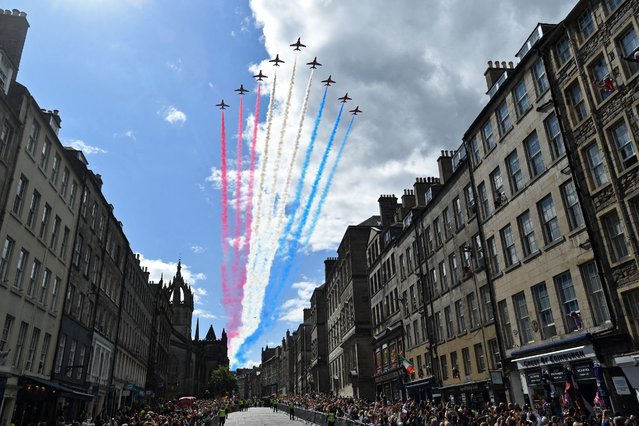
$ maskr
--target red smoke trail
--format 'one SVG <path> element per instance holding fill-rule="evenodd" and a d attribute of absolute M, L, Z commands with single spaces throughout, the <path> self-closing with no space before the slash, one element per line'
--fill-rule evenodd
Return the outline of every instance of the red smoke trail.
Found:
<path fill-rule="evenodd" d="M 224 303 L 229 303 L 232 299 L 229 293 L 228 281 L 226 265 L 228 254 L 228 246 L 227 248 L 229 234 L 228 213 L 228 187 L 227 164 L 227 153 L 225 127 L 224 111 L 222 111 L 221 120 L 221 174 L 222 186 L 221 190 L 222 228 L 222 247 L 223 257 L 221 265 L 223 299 Z"/>
<path fill-rule="evenodd" d="M 254 117 L 254 125 L 252 138 L 250 147 L 249 176 L 247 188 L 247 202 L 245 208 L 245 228 L 244 245 L 241 252 L 242 260 L 245 262 L 248 256 L 251 242 L 252 213 L 253 205 L 253 197 L 255 174 L 256 152 L 256 145 L 258 132 L 261 92 L 261 84 L 258 82 L 256 102 Z M 236 309 L 234 315 L 234 321 L 229 327 L 228 337 L 231 339 L 237 335 L 239 330 L 242 309 Z M 238 287 L 240 302 L 243 298 L 243 289 L 246 282 L 246 270 L 244 266 L 241 271 L 240 283 Z"/>
<path fill-rule="evenodd" d="M 233 287 L 236 292 L 240 286 L 238 273 L 241 253 L 241 246 L 240 242 L 242 217 L 241 206 L 242 166 L 242 134 L 243 108 L 242 97 L 240 94 L 239 101 L 239 115 L 237 149 L 237 171 L 235 187 L 235 215 L 234 238 L 233 249 L 234 247 L 234 257 L 232 269 L 233 279 Z M 237 300 L 241 300 L 240 296 Z"/>

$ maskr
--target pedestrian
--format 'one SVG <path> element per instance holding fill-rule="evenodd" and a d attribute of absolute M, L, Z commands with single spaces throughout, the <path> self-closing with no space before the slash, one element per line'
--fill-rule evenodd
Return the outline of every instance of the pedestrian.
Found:
<path fill-rule="evenodd" d="M 218 412 L 219 421 L 219 425 L 222 426 L 225 424 L 226 416 L 226 406 L 223 404 L 222 404 Z"/>
<path fill-rule="evenodd" d="M 327 417 L 327 426 L 334 426 L 336 422 L 336 412 L 334 406 L 331 405 L 328 410 Z"/>
<path fill-rule="evenodd" d="M 293 400 L 289 401 L 289 419 L 291 420 L 295 420 L 294 411 L 294 405 L 292 401 Z"/>

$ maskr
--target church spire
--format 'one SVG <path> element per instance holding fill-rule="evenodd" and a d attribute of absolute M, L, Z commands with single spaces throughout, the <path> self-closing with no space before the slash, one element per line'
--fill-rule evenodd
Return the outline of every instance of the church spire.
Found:
<path fill-rule="evenodd" d="M 216 338 L 216 336 L 212 325 L 211 324 L 210 327 L 205 338 L 205 340 L 210 341 L 218 340 Z"/>
<path fill-rule="evenodd" d="M 199 318 L 198 316 L 196 323 L 195 337 L 195 341 L 199 341 Z"/>

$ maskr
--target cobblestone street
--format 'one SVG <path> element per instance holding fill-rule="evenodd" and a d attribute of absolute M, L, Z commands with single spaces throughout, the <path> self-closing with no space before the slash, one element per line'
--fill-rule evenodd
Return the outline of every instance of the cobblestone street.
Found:
<path fill-rule="evenodd" d="M 267 425 L 280 426 L 285 426 L 302 425 L 306 422 L 299 420 L 289 420 L 288 412 L 281 411 L 274 413 L 271 408 L 261 407 L 256 407 L 244 412 L 232 412 L 226 423 L 226 426 L 263 426 Z"/>

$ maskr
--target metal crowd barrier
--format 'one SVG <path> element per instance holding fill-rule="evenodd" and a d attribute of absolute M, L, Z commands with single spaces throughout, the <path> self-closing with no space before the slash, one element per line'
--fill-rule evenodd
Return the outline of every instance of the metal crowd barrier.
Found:
<path fill-rule="evenodd" d="M 295 418 L 303 420 L 307 422 L 312 423 L 318 425 L 327 425 L 327 417 L 326 413 L 314 411 L 295 406 L 294 411 Z M 365 425 L 364 423 L 357 421 L 341 418 L 337 418 L 335 425 L 338 426 L 346 426 Z M 289 407 L 283 404 L 278 404 L 278 409 L 287 414 L 289 413 Z"/>

